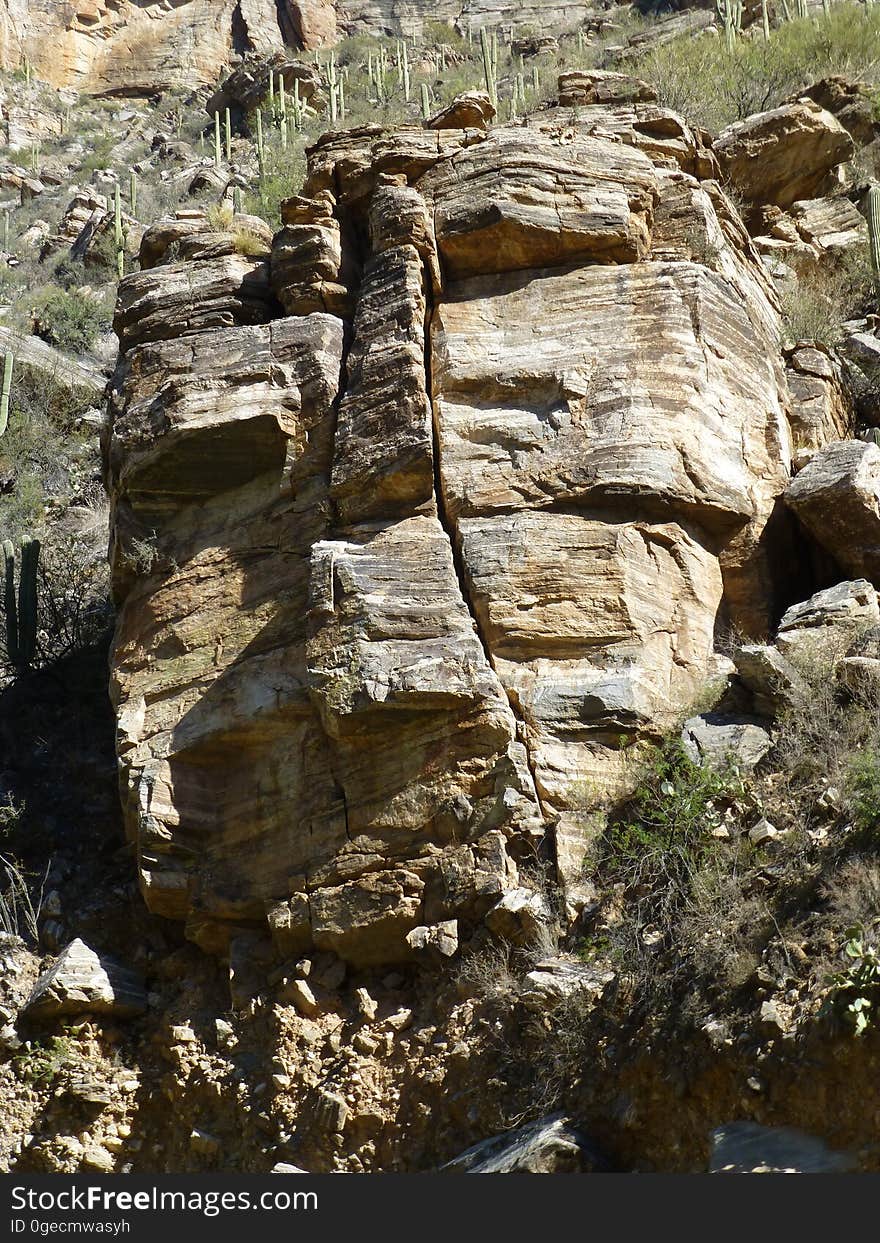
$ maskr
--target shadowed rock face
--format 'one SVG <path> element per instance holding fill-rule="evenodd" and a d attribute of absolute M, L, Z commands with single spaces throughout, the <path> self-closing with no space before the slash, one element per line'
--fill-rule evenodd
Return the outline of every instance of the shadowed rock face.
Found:
<path fill-rule="evenodd" d="M 269 922 L 281 953 L 327 948 L 360 965 L 404 960 L 442 924 L 447 941 L 466 940 L 518 880 L 518 867 L 555 825 L 573 854 L 571 813 L 589 782 L 614 783 L 623 769 L 620 741 L 655 737 L 690 702 L 713 668 L 714 632 L 729 621 L 761 638 L 772 570 L 772 514 L 789 480 L 790 439 L 774 295 L 736 214 L 714 182 L 698 182 L 691 170 L 713 164 L 685 125 L 625 85 L 623 102 L 587 106 L 584 129 L 550 109 L 538 125 L 480 131 L 374 128 L 326 136 L 312 152 L 304 197 L 290 202 L 269 263 L 200 246 L 190 219 L 186 258 L 163 262 L 174 222 L 159 222 L 142 243 L 152 267 L 123 280 L 116 322 L 122 345 L 105 454 L 114 509 L 113 568 L 121 609 L 112 660 L 123 798 L 150 909 L 187 921 L 189 936 L 222 952 L 235 925 Z"/>

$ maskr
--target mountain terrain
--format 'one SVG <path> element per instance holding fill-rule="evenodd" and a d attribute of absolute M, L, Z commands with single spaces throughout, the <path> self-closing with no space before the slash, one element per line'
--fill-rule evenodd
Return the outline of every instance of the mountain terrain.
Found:
<path fill-rule="evenodd" d="M 847 3 L 644 12 L 628 5 L 443 5 L 184 0 L 178 4 L 7 0 L 0 7 L 0 345 L 0 525 L 5 571 L 0 654 L 0 1168 L 33 1172 L 495 1172 L 877 1170 L 880 868 L 880 9 Z"/>

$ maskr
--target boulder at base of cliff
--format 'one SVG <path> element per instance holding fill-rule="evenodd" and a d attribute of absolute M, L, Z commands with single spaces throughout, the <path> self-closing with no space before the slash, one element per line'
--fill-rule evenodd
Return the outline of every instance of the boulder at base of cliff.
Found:
<path fill-rule="evenodd" d="M 440 1173 L 587 1173 L 608 1170 L 608 1165 L 583 1134 L 563 1114 L 556 1114 L 503 1134 L 481 1141 L 441 1167 Z"/>
<path fill-rule="evenodd" d="M 842 1173 L 852 1168 L 854 1160 L 846 1154 L 834 1152 L 820 1139 L 794 1129 L 785 1127 L 772 1128 L 745 1121 L 720 1126 L 712 1132 L 712 1150 L 708 1173 Z"/>
<path fill-rule="evenodd" d="M 90 1013 L 112 1014 L 119 1018 L 143 1013 L 148 1003 L 143 981 L 138 973 L 101 956 L 77 937 L 64 949 L 53 966 L 39 977 L 23 1012 L 29 1018 L 52 1018 L 57 1016 Z"/>

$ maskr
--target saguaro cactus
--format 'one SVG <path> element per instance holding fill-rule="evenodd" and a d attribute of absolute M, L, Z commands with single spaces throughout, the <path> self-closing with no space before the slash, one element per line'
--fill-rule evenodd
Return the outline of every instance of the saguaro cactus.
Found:
<path fill-rule="evenodd" d="M 880 298 L 880 186 L 875 184 L 870 187 L 867 197 L 867 217 L 869 237 L 871 261 L 878 298 Z"/>
<path fill-rule="evenodd" d="M 2 395 L 0 395 L 0 437 L 4 434 L 8 426 L 14 356 L 11 351 L 7 351 L 4 360 L 2 387 Z"/>
<path fill-rule="evenodd" d="M 487 31 L 483 27 L 480 32 L 480 39 L 485 81 L 488 94 L 493 105 L 497 110 L 497 81 L 492 52 L 492 48 Z"/>
<path fill-rule="evenodd" d="M 10 540 L 3 542 L 4 564 L 4 589 L 3 602 L 6 624 L 6 644 L 8 660 L 17 668 L 26 669 L 33 663 L 36 655 L 37 629 L 37 578 L 40 544 L 38 540 L 25 540 L 22 545 L 17 598 L 15 587 L 15 550 Z"/>
<path fill-rule="evenodd" d="M 220 115 L 218 110 L 214 115 L 214 150 L 215 166 L 218 171 L 222 168 L 222 164 L 221 130 Z"/>
<path fill-rule="evenodd" d="M 136 215 L 137 207 L 138 181 L 136 173 L 133 169 L 130 174 L 129 185 L 129 198 L 132 215 Z"/>
<path fill-rule="evenodd" d="M 230 110 L 227 106 L 225 110 L 225 150 L 227 162 L 231 162 L 232 155 L 231 140 L 232 135 L 231 124 L 231 117 Z"/>
<path fill-rule="evenodd" d="M 120 279 L 125 275 L 125 235 L 122 220 L 121 197 L 118 182 L 114 191 L 114 239 L 117 261 L 117 271 Z"/>
<path fill-rule="evenodd" d="M 426 119 L 430 116 L 431 109 L 430 100 L 430 90 L 428 84 L 423 82 L 420 86 L 421 105 L 423 118 Z"/>

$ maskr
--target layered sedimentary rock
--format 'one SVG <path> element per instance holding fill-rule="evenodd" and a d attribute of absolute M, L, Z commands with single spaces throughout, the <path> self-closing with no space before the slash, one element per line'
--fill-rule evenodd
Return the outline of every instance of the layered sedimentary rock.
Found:
<path fill-rule="evenodd" d="M 303 196 L 289 202 L 269 260 L 228 253 L 191 218 L 160 222 L 143 240 L 147 269 L 123 281 L 116 321 L 123 352 L 115 382 L 106 462 L 114 504 L 114 574 L 121 610 L 113 656 L 123 793 L 146 896 L 152 909 L 187 920 L 190 936 L 222 950 L 236 924 L 269 925 L 280 954 L 328 949 L 357 964 L 405 960 L 422 946 L 464 944 L 482 920 L 499 927 L 518 903 L 518 862 L 542 848 L 577 873 L 576 807 L 620 778 L 628 745 L 664 731 L 714 669 L 715 631 L 731 622 L 762 638 L 771 618 L 777 502 L 788 481 L 791 442 L 774 291 L 738 216 L 713 179 L 713 157 L 678 118 L 641 99 L 639 84 L 602 79 L 607 104 L 548 111 L 532 124 L 494 129 L 365 129 L 326 136 L 311 152 Z"/>
<path fill-rule="evenodd" d="M 28 62 L 37 76 L 59 87 L 71 87 L 89 94 L 150 95 L 175 86 L 214 85 L 225 68 L 241 54 L 276 55 L 288 48 L 309 50 L 330 46 L 348 35 L 423 37 L 430 22 L 445 22 L 462 32 L 501 25 L 512 28 L 552 23 L 556 28 L 574 29 L 592 9 L 590 3 L 563 4 L 558 0 L 529 0 L 524 5 L 473 0 L 464 7 L 449 0 L 430 5 L 389 0 L 173 0 L 70 0 L 0 0 L 0 68 L 15 69 Z"/>

